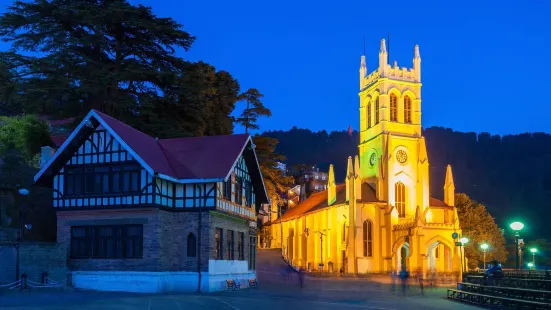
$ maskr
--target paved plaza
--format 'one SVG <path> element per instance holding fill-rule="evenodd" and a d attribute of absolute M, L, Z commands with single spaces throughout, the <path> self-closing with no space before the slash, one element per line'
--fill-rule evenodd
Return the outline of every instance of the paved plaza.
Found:
<path fill-rule="evenodd" d="M 167 309 L 171 310 L 196 309 L 258 310 L 283 309 L 287 310 L 340 309 L 378 309 L 382 310 L 399 309 L 479 309 L 471 306 L 445 300 L 445 288 L 426 290 L 422 296 L 418 287 L 411 287 L 403 297 L 399 292 L 392 292 L 391 285 L 366 279 L 326 278 L 307 278 L 303 290 L 296 284 L 295 279 L 276 281 L 277 277 L 259 273 L 259 278 L 264 277 L 267 281 L 261 282 L 259 289 L 249 289 L 209 294 L 140 294 L 82 291 L 35 291 L 12 292 L 0 291 L 0 309 L 48 309 L 76 309 L 80 310 L 107 309 L 128 310 L 133 309 L 146 310 Z"/>

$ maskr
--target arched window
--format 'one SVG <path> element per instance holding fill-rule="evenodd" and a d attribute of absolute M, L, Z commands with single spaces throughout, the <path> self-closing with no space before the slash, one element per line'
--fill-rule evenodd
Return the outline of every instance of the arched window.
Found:
<path fill-rule="evenodd" d="M 367 220 L 363 222 L 363 256 L 366 257 L 372 257 L 373 255 L 373 250 L 372 252 L 373 247 L 372 245 L 373 241 L 373 237 L 372 222 L 369 220 Z"/>
<path fill-rule="evenodd" d="M 395 205 L 399 214 L 400 217 L 405 217 L 406 205 L 406 189 L 405 185 L 401 182 L 397 182 L 395 185 Z"/>
<path fill-rule="evenodd" d="M 393 121 L 397 121 L 397 97 L 395 94 L 391 94 L 390 97 L 390 120 Z"/>
<path fill-rule="evenodd" d="M 372 117 L 371 106 L 371 102 L 369 101 L 367 105 L 367 128 L 371 128 L 372 122 Z"/>
<path fill-rule="evenodd" d="M 380 111 L 379 107 L 380 109 L 379 102 L 379 98 L 378 96 L 375 100 L 375 124 L 376 126 L 379 122 L 379 115 Z"/>
<path fill-rule="evenodd" d="M 404 122 L 407 123 L 411 123 L 411 99 L 409 96 L 405 96 L 404 99 Z"/>
<path fill-rule="evenodd" d="M 187 237 L 187 257 L 196 257 L 197 250 L 196 239 L 195 235 L 193 233 L 189 233 Z"/>

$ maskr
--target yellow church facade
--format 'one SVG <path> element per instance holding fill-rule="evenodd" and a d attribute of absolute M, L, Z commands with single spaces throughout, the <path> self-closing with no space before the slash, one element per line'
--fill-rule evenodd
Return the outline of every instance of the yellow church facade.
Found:
<path fill-rule="evenodd" d="M 399 68 L 396 62 L 389 66 L 386 45 L 383 38 L 379 53 L 379 68 L 368 74 L 365 56 L 361 56 L 360 73 L 360 139 L 357 156 L 348 158 L 347 172 L 344 184 L 336 185 L 332 164 L 329 169 L 327 190 L 315 194 L 288 211 L 279 219 L 273 220 L 269 228 L 271 237 L 270 248 L 283 248 L 284 255 L 294 266 L 312 270 L 321 268 L 325 271 L 353 273 L 374 273 L 402 270 L 429 272 L 461 272 L 461 249 L 451 235 L 455 232 L 461 235 L 457 212 L 454 206 L 454 185 L 451 167 L 447 167 L 444 189 L 444 201 L 429 197 L 429 162 L 421 125 L 421 59 L 418 45 L 414 47 L 413 68 Z"/>

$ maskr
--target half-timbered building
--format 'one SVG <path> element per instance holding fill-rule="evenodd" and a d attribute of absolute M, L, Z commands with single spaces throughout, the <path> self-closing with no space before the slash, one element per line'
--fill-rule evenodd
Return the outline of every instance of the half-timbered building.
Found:
<path fill-rule="evenodd" d="M 228 279 L 244 280 L 255 277 L 256 213 L 260 204 L 267 202 L 267 196 L 252 141 L 249 135 L 236 135 L 167 139 L 153 138 L 105 114 L 92 110 L 51 157 L 47 159 L 35 177 L 36 184 L 53 188 L 53 206 L 57 211 L 57 241 L 67 249 L 67 259 L 74 286 L 78 288 L 119 291 L 150 292 L 181 291 L 215 291 L 221 289 Z"/>

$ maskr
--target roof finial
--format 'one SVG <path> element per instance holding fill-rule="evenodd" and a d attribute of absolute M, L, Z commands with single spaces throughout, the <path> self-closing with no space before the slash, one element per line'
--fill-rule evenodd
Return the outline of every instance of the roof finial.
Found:
<path fill-rule="evenodd" d="M 417 43 L 414 48 L 414 59 L 420 58 L 420 55 L 419 46 Z"/>
<path fill-rule="evenodd" d="M 386 43 L 384 37 L 382 40 L 381 38 L 380 49 L 380 53 L 387 53 L 386 47 Z"/>

